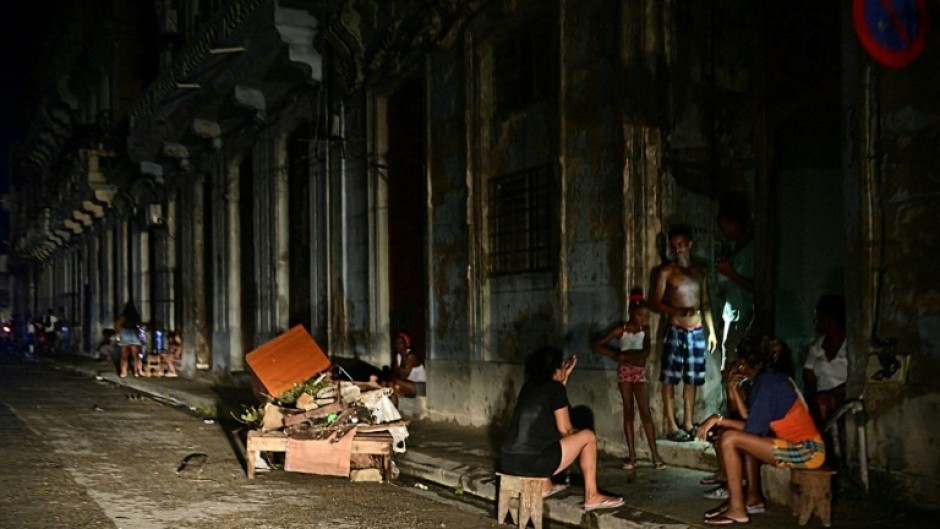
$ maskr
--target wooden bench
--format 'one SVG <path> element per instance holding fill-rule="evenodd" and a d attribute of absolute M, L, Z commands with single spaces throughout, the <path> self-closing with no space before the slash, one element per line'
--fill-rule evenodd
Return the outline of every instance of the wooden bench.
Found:
<path fill-rule="evenodd" d="M 368 433 L 356 432 L 352 447 L 352 454 L 378 456 L 382 459 L 381 470 L 384 479 L 388 481 L 391 477 L 391 471 L 394 439 L 386 432 L 380 432 Z M 255 463 L 260 452 L 286 452 L 288 436 L 282 432 L 263 433 L 259 430 L 248 431 L 246 447 L 246 467 L 248 479 L 255 479 Z"/>
<path fill-rule="evenodd" d="M 792 494 L 791 507 L 794 516 L 799 516 L 799 525 L 802 526 L 806 524 L 814 512 L 818 515 L 824 527 L 831 527 L 831 477 L 837 471 L 825 465 L 819 468 L 810 470 L 804 469 L 791 469 L 790 481 Z"/>
<path fill-rule="evenodd" d="M 500 483 L 499 487 L 497 521 L 502 524 L 507 514 L 511 514 L 519 529 L 524 529 L 531 519 L 535 529 L 542 529 L 543 500 L 542 494 L 545 478 L 516 476 L 502 473 L 497 473 Z"/>

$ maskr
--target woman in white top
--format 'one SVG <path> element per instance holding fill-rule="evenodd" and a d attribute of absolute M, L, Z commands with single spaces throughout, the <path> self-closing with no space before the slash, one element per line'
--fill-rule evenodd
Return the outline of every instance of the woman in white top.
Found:
<path fill-rule="evenodd" d="M 827 295 L 820 298 L 815 310 L 816 331 L 820 333 L 820 337 L 810 345 L 803 373 L 806 389 L 806 393 L 820 428 L 824 427 L 827 420 L 844 403 L 846 395 L 847 367 L 845 317 L 845 301 L 841 296 Z"/>
<path fill-rule="evenodd" d="M 650 352 L 650 330 L 647 323 L 649 311 L 641 289 L 635 288 L 630 291 L 628 311 L 628 321 L 616 326 L 605 336 L 593 342 L 592 347 L 594 351 L 618 362 L 618 383 L 623 402 L 623 428 L 628 447 L 628 458 L 622 467 L 627 470 L 634 470 L 637 460 L 634 439 L 634 399 L 635 399 L 646 436 L 650 446 L 652 466 L 660 470 L 664 465 L 658 456 L 655 433 L 650 411 L 646 372 L 646 362 Z M 618 339 L 618 347 L 614 349 L 609 347 L 608 342 Z"/>
<path fill-rule="evenodd" d="M 391 370 L 391 378 L 386 385 L 394 390 L 392 397 L 393 402 L 397 405 L 399 396 L 411 398 L 425 395 L 426 373 L 423 355 L 413 352 L 411 348 L 411 337 L 406 333 L 400 332 L 395 335 L 394 344 L 395 353 Z"/>

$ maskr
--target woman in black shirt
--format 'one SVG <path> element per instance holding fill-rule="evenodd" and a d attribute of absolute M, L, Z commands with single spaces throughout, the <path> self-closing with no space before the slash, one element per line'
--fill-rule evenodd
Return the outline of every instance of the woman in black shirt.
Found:
<path fill-rule="evenodd" d="M 565 386 L 577 362 L 577 356 L 564 361 L 562 351 L 553 347 L 546 347 L 528 355 L 526 362 L 526 380 L 520 392 L 508 435 L 501 448 L 500 468 L 503 472 L 514 475 L 538 477 L 546 477 L 542 497 L 547 497 L 565 488 L 558 485 L 553 486 L 550 477 L 559 473 L 578 459 L 584 480 L 585 495 L 584 509 L 588 511 L 622 506 L 624 502 L 622 498 L 606 496 L 597 490 L 596 475 L 597 445 L 595 433 L 590 430 L 575 431 L 571 423 L 568 400 Z"/>

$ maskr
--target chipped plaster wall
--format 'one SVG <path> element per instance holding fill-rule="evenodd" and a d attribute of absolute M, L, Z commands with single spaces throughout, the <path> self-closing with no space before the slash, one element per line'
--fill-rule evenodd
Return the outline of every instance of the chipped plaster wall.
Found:
<path fill-rule="evenodd" d="M 470 302 L 470 292 L 479 272 L 470 261 L 470 249 L 480 243 L 469 208 L 468 200 L 476 191 L 467 175 L 468 153 L 467 134 L 464 119 L 468 89 L 462 76 L 463 46 L 456 46 L 452 52 L 433 56 L 430 63 L 429 100 L 429 129 L 434 132 L 429 137 L 430 206 L 429 283 L 430 287 L 429 338 L 430 352 L 434 359 L 459 359 L 468 360 L 478 358 L 473 346 L 476 342 L 471 331 L 474 314 Z"/>
<path fill-rule="evenodd" d="M 357 98 L 347 102 L 344 118 L 347 135 L 344 148 L 333 160 L 331 179 L 334 191 L 331 200 L 335 218 L 331 236 L 338 247 L 332 254 L 333 277 L 329 279 L 333 284 L 334 336 L 343 337 L 330 347 L 344 355 L 363 359 L 378 365 L 388 362 L 388 353 L 374 347 L 375 340 L 370 328 L 372 305 L 370 298 L 370 285 L 373 281 L 385 285 L 388 270 L 370 270 L 370 252 L 381 250 L 371 246 L 372 223 L 385 221 L 372 215 L 369 208 L 372 203 L 370 181 L 373 175 L 368 166 L 366 112 L 365 98 Z"/>
<path fill-rule="evenodd" d="M 877 364 L 873 356 L 859 358 L 853 369 L 853 379 L 860 384 L 871 419 L 868 426 L 870 465 L 875 475 L 889 475 L 900 481 L 913 500 L 940 505 L 940 430 L 935 426 L 940 407 L 940 314 L 940 281 L 936 271 L 940 253 L 940 240 L 936 228 L 940 223 L 940 174 L 937 167 L 937 148 L 940 126 L 934 117 L 940 113 L 938 100 L 922 88 L 940 82 L 940 45 L 932 41 L 912 65 L 895 71 L 873 66 L 867 101 L 878 121 L 868 129 L 871 137 L 857 136 L 858 145 L 868 145 L 874 160 L 860 175 L 863 203 L 852 208 L 849 213 L 862 216 L 862 223 L 852 242 L 870 262 L 868 269 L 861 260 L 862 273 L 869 274 L 860 298 L 871 304 L 861 304 L 861 313 L 854 312 L 855 320 L 864 324 L 855 338 L 863 352 L 877 352 L 868 338 L 874 335 L 885 341 L 895 341 L 893 350 L 904 360 L 905 370 L 888 382 L 875 382 L 870 379 Z M 880 293 L 875 280 L 878 269 L 884 270 Z M 874 317 L 874 306 L 879 307 L 880 319 Z"/>
<path fill-rule="evenodd" d="M 560 90 L 558 105 L 533 105 L 525 115 L 502 120 L 493 116 L 490 80 L 492 42 L 510 30 L 485 18 L 471 26 L 460 46 L 431 56 L 429 93 L 431 206 L 431 319 L 434 345 L 429 362 L 429 393 L 433 417 L 482 426 L 506 421 L 522 380 L 521 357 L 542 344 L 554 344 L 583 357 L 571 387 L 572 402 L 592 409 L 603 448 L 614 452 L 625 451 L 621 426 L 622 407 L 613 363 L 589 352 L 590 339 L 624 316 L 624 293 L 636 282 L 645 288 L 649 270 L 655 262 L 655 241 L 664 202 L 656 199 L 663 169 L 657 163 L 663 147 L 657 131 L 625 119 L 620 95 L 618 27 L 603 22 L 611 13 L 581 2 L 560 2 L 566 9 L 559 17 Z M 482 272 L 486 178 L 547 162 L 557 165 L 562 196 L 560 262 L 557 272 L 486 278 Z M 625 233 L 625 225 L 638 228 L 642 233 Z M 638 450 L 648 450 L 641 435 Z"/>
<path fill-rule="evenodd" d="M 492 445 L 497 448 L 504 438 L 513 410 L 516 398 L 523 383 L 523 367 L 517 363 L 493 362 L 468 362 L 449 360 L 430 360 L 428 368 L 437 381 L 446 379 L 447 383 L 428 383 L 428 395 L 432 420 L 452 421 L 458 424 L 489 428 Z M 585 406 L 590 409 L 601 450 L 617 456 L 626 455 L 626 446 L 622 439 L 622 411 L 615 373 L 611 370 L 601 370 L 578 367 L 573 373 L 568 385 L 568 394 L 574 417 L 578 417 L 578 407 Z M 636 447 L 640 458 L 649 458 L 649 446 L 641 429 L 637 429 Z"/>

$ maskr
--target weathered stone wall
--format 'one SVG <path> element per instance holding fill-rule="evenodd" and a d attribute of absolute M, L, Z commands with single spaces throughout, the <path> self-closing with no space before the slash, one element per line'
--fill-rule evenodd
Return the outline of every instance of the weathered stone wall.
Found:
<path fill-rule="evenodd" d="M 940 379 L 935 375 L 940 369 L 940 279 L 936 273 L 940 250 L 940 238 L 934 228 L 940 224 L 940 175 L 937 168 L 937 142 L 940 137 L 940 124 L 930 117 L 940 112 L 940 102 L 921 88 L 940 82 L 940 46 L 933 40 L 918 59 L 904 69 L 892 70 L 873 65 L 859 77 L 871 79 L 864 94 L 877 121 L 867 129 L 871 137 L 856 136 L 860 146 L 867 146 L 874 161 L 861 172 L 863 194 L 872 202 L 853 208 L 849 213 L 862 215 L 863 223 L 852 242 L 865 250 L 870 260 L 866 299 L 871 301 L 857 321 L 871 324 L 856 330 L 859 342 L 865 345 L 855 369 L 856 380 L 861 380 L 865 403 L 871 418 L 868 429 L 870 463 L 874 473 L 891 476 L 916 500 L 940 505 L 940 429 L 934 427 L 940 403 Z M 896 353 L 902 364 L 901 372 L 887 382 L 872 381 L 872 374 L 882 366 L 868 352 Z M 887 347 L 879 347 L 869 338 L 875 337 Z"/>

